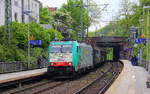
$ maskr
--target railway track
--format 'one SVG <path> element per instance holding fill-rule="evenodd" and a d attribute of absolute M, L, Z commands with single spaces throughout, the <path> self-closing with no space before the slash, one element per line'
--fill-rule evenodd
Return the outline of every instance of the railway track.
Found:
<path fill-rule="evenodd" d="M 108 89 L 106 88 L 110 88 L 109 87 L 117 77 L 119 74 L 121 70 L 121 68 L 116 70 L 115 68 L 111 68 L 109 69 L 105 72 L 99 77 L 95 80 L 87 85 L 83 88 L 75 93 L 76 94 L 104 94 L 104 92 Z M 122 67 L 122 66 L 123 65 L 119 66 Z M 111 78 L 110 76 L 111 74 Z"/>
<path fill-rule="evenodd" d="M 53 81 L 44 81 L 46 82 L 41 82 L 33 85 L 22 88 L 20 88 L 13 90 L 3 93 L 1 94 L 40 94 L 44 91 L 49 90 L 64 84 L 68 82 L 69 81 L 55 81 L 57 82 Z"/>
<path fill-rule="evenodd" d="M 88 74 L 87 75 L 75 80 L 71 81 L 68 83 L 62 85 L 51 90 L 41 93 L 42 94 L 100 94 L 98 93 L 102 94 L 109 86 L 112 82 L 117 76 L 118 74 L 121 70 L 123 68 L 120 68 L 120 71 L 116 68 L 119 66 L 114 67 L 115 64 L 116 66 L 116 63 L 112 64 L 112 62 L 110 63 L 108 63 L 100 68 L 99 68 L 95 71 Z M 84 90 L 83 92 L 79 92 L 82 91 L 83 87 L 85 87 L 83 88 L 87 90 Z M 97 84 L 98 83 L 100 82 L 102 84 Z M 96 84 L 93 84 L 95 82 Z M 87 88 L 88 86 L 89 88 Z M 98 78 L 100 79 L 97 79 Z M 90 84 L 90 87 L 89 86 Z"/>
<path fill-rule="evenodd" d="M 76 79 L 70 80 L 60 81 L 48 80 L 37 83 L 20 88 L 6 92 L 2 93 L 3 94 L 103 94 L 103 93 L 109 86 L 117 76 L 121 70 L 121 68 L 119 69 L 117 68 L 122 66 L 118 66 L 114 67 L 113 63 L 107 63 L 102 66 L 94 71 L 87 74 L 83 76 Z M 114 64 L 116 64 L 115 62 Z M 101 84 L 98 84 L 99 83 Z"/>

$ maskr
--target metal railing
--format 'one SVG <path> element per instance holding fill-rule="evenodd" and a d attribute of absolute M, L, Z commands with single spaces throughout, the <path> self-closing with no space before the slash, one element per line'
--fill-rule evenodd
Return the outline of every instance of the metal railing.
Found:
<path fill-rule="evenodd" d="M 148 60 L 141 59 L 143 60 L 139 61 L 140 66 L 144 67 L 147 71 L 149 68 L 150 61 Z"/>
<path fill-rule="evenodd" d="M 0 74 L 8 73 L 13 72 L 17 72 L 29 70 L 37 69 L 46 68 L 47 66 L 47 61 L 46 60 L 42 60 L 39 64 L 39 62 L 32 63 L 28 65 L 27 62 L 19 62 L 21 61 L 13 62 L 0 62 Z"/>

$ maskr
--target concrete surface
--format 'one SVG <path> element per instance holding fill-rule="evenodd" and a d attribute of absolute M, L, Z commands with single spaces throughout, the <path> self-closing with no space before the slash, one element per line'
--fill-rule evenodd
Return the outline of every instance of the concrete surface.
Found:
<path fill-rule="evenodd" d="M 44 69 L 39 69 L 26 71 L 20 72 L 10 73 L 4 74 L 0 74 L 0 83 L 4 83 L 17 80 L 28 78 L 37 76 L 45 74 L 47 70 L 47 68 L 42 68 Z"/>
<path fill-rule="evenodd" d="M 148 73 L 143 67 L 137 66 L 132 66 L 130 61 L 126 60 L 122 60 L 123 64 L 124 62 L 124 66 L 123 70 L 119 76 L 111 86 L 105 93 L 106 94 L 150 94 L 150 88 L 147 88 L 146 86 L 147 76 L 148 78 Z"/>

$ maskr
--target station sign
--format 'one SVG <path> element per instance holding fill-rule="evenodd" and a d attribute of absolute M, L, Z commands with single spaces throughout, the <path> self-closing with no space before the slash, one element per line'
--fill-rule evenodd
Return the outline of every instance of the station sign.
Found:
<path fill-rule="evenodd" d="M 31 40 L 29 41 L 30 45 L 42 45 L 42 40 Z"/>
<path fill-rule="evenodd" d="M 132 48 L 126 48 L 126 51 L 130 52 L 131 50 L 132 52 Z"/>
<path fill-rule="evenodd" d="M 135 38 L 135 43 L 139 44 L 144 43 L 144 44 L 147 43 L 147 39 L 145 38 L 137 38 L 136 40 Z"/>

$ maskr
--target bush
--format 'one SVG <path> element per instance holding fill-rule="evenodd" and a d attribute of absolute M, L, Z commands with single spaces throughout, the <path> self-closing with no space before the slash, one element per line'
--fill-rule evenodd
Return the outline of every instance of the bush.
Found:
<path fill-rule="evenodd" d="M 24 24 L 13 22 L 10 29 L 11 31 L 11 39 L 9 44 L 8 41 L 8 32 L 5 31 L 5 27 L 4 26 L 0 26 L 0 38 L 1 36 L 0 45 L 0 61 L 4 61 L 3 62 L 7 61 L 9 62 L 14 61 L 18 61 L 27 62 L 28 58 L 28 24 Z M 53 29 L 49 29 L 47 30 L 40 26 L 39 24 L 33 22 L 29 24 L 30 35 L 30 39 L 33 38 L 36 40 L 42 40 L 43 42 L 42 46 L 38 47 L 36 45 L 36 47 L 31 45 L 30 52 L 31 52 L 30 56 L 31 63 L 36 62 L 37 62 L 38 58 L 41 57 L 47 59 L 47 49 L 50 41 L 52 41 L 56 36 L 59 40 L 63 39 L 63 37 L 60 32 L 57 31 Z"/>

